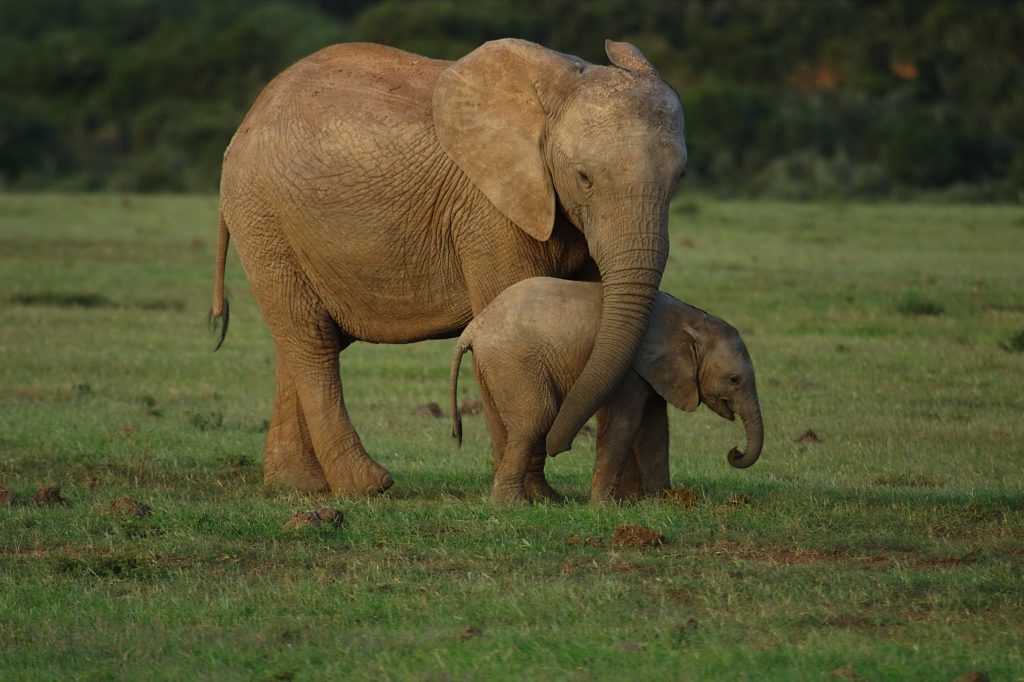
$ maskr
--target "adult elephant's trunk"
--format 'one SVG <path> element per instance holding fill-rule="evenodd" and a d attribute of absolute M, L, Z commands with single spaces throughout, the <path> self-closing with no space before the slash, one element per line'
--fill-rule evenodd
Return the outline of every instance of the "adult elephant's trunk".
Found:
<path fill-rule="evenodd" d="M 743 453 L 734 447 L 728 454 L 728 461 L 734 468 L 747 468 L 756 462 L 762 450 L 764 437 L 764 428 L 756 389 L 752 389 L 749 397 L 742 403 L 735 408 L 740 417 L 746 431 L 746 448 Z"/>
<path fill-rule="evenodd" d="M 574 438 L 586 421 L 601 405 L 621 380 L 631 363 L 645 333 L 650 312 L 664 269 L 668 250 L 666 215 L 654 219 L 648 218 L 637 230 L 635 222 L 615 221 L 619 228 L 616 233 L 630 236 L 607 245 L 591 245 L 591 251 L 600 271 L 603 285 L 603 296 L 600 327 L 590 356 L 580 375 L 567 394 L 546 439 L 546 453 L 552 456 L 569 449 Z"/>

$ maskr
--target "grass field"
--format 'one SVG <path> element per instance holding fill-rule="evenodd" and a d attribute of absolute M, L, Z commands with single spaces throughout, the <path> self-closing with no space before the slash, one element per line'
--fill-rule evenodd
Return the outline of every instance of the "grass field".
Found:
<path fill-rule="evenodd" d="M 0 679 L 417 679 L 428 680 L 563 679 L 950 680 L 977 670 L 996 680 L 1024 680 L 1024 209 L 986 206 L 736 203 L 684 197 L 674 205 L 665 289 L 728 320 L 742 331 L 756 365 L 767 433 L 763 457 L 751 470 L 731 470 L 725 452 L 742 441 L 742 428 L 706 411 L 671 414 L 673 480 L 694 497 L 595 507 L 585 504 L 594 444 L 587 438 L 549 464 L 550 479 L 571 501 L 503 509 L 488 504 L 490 456 L 482 417 L 467 417 L 465 448 L 455 449 L 448 420 L 411 415 L 424 402 L 445 403 L 451 340 L 401 346 L 356 345 L 341 355 L 349 408 L 366 444 L 398 482 L 380 499 L 355 500 L 267 491 L 261 484 L 261 456 L 273 390 L 273 346 L 233 254 L 227 270 L 233 310 L 226 346 L 215 355 L 205 324 L 211 289 L 216 218 L 215 197 L 0 196 L 0 480 L 15 502 L 0 511 Z M 293 513 L 328 505 L 344 511 L 343 527 L 283 529 Z M 642 524 L 666 536 L 661 547 L 615 545 L 612 531 L 621 524 Z M 154 509 L 142 517 L 113 513 L 111 501 L 126 495 Z M 67 505 L 33 504 L 37 487 L 58 484 Z M 466 362 L 460 387 L 468 398 L 477 390 Z"/>

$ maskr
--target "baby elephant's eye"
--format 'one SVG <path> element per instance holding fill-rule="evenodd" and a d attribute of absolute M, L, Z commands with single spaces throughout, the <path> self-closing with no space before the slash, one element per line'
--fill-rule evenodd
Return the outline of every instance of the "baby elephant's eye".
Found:
<path fill-rule="evenodd" d="M 741 382 L 741 376 L 734 374 L 729 376 L 729 383 L 733 386 L 738 386 Z"/>
<path fill-rule="evenodd" d="M 592 185 L 592 181 L 590 177 L 583 170 L 577 169 L 576 172 L 578 181 L 583 188 L 589 189 Z"/>

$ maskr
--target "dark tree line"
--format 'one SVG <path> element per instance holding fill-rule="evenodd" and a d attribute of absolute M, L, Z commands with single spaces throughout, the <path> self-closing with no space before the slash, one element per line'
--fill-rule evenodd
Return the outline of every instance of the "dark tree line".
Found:
<path fill-rule="evenodd" d="M 435 57 L 456 59 L 488 39 L 519 36 L 602 64 L 605 36 L 636 43 L 681 95 L 686 110 L 691 159 L 688 183 L 721 193 L 793 197 L 848 196 L 881 197 L 936 193 L 967 199 L 1021 200 L 1024 195 L 1024 3 L 1005 1 L 832 0 L 828 1 L 446 0 L 37 0 L 0 4 L 0 188 L 152 191 L 215 190 L 224 146 L 260 88 L 285 66 L 329 43 L 357 40 L 381 42 Z"/>

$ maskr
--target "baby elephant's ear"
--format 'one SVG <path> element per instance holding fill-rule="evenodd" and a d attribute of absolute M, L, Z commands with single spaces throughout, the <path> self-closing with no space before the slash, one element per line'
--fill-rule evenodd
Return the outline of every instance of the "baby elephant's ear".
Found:
<path fill-rule="evenodd" d="M 675 344 L 661 352 L 649 352 L 642 346 L 634 362 L 635 369 L 661 397 L 679 409 L 685 411 L 695 411 L 699 405 L 698 385 L 692 344 Z"/>
<path fill-rule="evenodd" d="M 657 393 L 674 406 L 684 411 L 695 411 L 699 405 L 697 366 L 695 346 L 697 332 L 683 313 L 684 305 L 660 291 L 655 300 L 647 332 L 634 361 L 634 368 L 651 386 Z"/>

